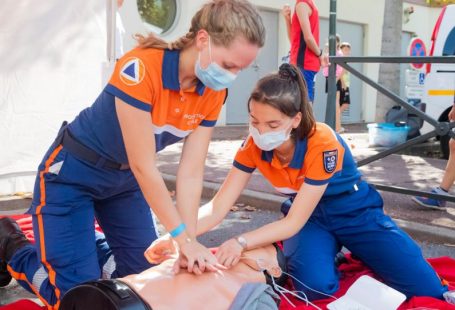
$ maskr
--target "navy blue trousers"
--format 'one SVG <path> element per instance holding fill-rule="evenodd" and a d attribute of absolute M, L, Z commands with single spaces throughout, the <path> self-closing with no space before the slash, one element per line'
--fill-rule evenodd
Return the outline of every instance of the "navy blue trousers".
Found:
<path fill-rule="evenodd" d="M 33 246 L 27 246 L 17 251 L 9 263 L 9 270 L 23 287 L 39 296 L 42 301 L 50 308 L 57 308 L 59 301 L 68 290 L 80 283 L 105 277 L 122 277 L 129 274 L 138 273 L 150 267 L 144 256 L 144 251 L 157 237 L 151 211 L 143 195 L 131 170 L 118 170 L 102 168 L 78 159 L 59 145 L 52 145 L 39 167 L 39 171 L 36 180 L 32 205 L 28 213 L 32 214 L 34 234 L 37 243 Z M 105 234 L 95 233 L 94 227 L 95 218 Z"/>
<path fill-rule="evenodd" d="M 344 246 L 383 279 L 386 284 L 405 294 L 408 298 L 414 296 L 429 296 L 440 298 L 448 288 L 442 285 L 441 281 L 433 269 L 424 258 L 418 245 L 383 212 L 383 201 L 378 192 L 365 182 L 360 182 L 358 191 L 322 199 L 307 223 L 296 235 L 289 239 L 284 241 L 284 250 L 290 273 L 312 289 L 328 294 L 333 294 L 338 290 L 340 276 L 334 263 L 335 256 L 340 250 Z M 294 280 L 295 289 L 303 292 L 312 300 L 327 297 L 309 289 Z M 289 200 L 283 204 L 282 210 L 288 210 L 293 201 Z"/>
<path fill-rule="evenodd" d="M 300 69 L 304 79 L 305 79 L 307 85 L 308 95 L 310 102 L 314 102 L 315 94 L 315 81 L 317 72 L 316 71 L 304 70 L 304 69 L 300 67 Z"/>

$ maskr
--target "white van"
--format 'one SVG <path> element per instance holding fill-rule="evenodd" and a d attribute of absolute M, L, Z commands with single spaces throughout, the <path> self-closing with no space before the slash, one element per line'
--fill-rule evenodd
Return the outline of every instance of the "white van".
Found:
<path fill-rule="evenodd" d="M 448 114 L 450 110 L 455 102 L 455 63 L 441 64 L 432 63 L 434 64 L 427 64 L 426 71 L 426 76 L 424 86 L 424 93 L 422 102 L 426 104 L 426 113 L 435 119 L 441 121 L 448 121 Z M 455 4 L 451 4 L 443 8 L 438 19 L 433 31 L 431 48 L 429 56 L 455 56 Z M 449 139 L 447 135 L 440 138 L 442 154 L 447 158 L 449 154 L 448 143 Z M 429 123 L 425 122 L 420 130 L 422 134 L 426 133 L 434 129 Z"/>

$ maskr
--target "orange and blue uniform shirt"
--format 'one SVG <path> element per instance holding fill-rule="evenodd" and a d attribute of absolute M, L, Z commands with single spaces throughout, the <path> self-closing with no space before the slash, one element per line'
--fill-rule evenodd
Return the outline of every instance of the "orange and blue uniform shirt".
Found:
<path fill-rule="evenodd" d="M 281 206 L 281 212 L 286 216 L 293 205 L 295 196 L 304 183 L 315 185 L 328 184 L 322 197 L 309 218 L 298 232 L 283 241 L 283 251 L 288 271 L 297 280 L 292 282 L 296 289 L 306 294 L 311 301 L 327 297 L 319 292 L 334 294 L 339 290 L 339 273 L 334 266 L 334 256 L 343 246 L 347 248 L 380 276 L 386 284 L 405 294 L 407 298 L 423 295 L 439 298 L 448 290 L 447 286 L 442 284 L 439 278 L 430 265 L 425 260 L 418 245 L 383 212 L 383 200 L 377 191 L 366 182 L 362 180 L 349 148 L 341 137 L 325 124 L 317 123 L 315 132 L 307 138 L 296 141 L 294 155 L 288 166 L 283 166 L 274 155 L 272 151 L 262 151 L 254 143 L 253 139 L 249 137 L 238 151 L 234 161 L 234 167 L 250 174 L 257 168 L 264 176 L 280 193 L 290 196 Z"/>
<path fill-rule="evenodd" d="M 69 125 L 69 129 L 73 136 L 85 145 L 104 157 L 119 163 L 128 163 L 127 157 L 115 108 L 115 96 L 128 104 L 151 114 L 157 152 L 189 135 L 195 129 L 199 126 L 214 127 L 226 97 L 226 91 L 215 91 L 206 87 L 199 81 L 194 88 L 186 91 L 180 89 L 178 65 L 179 67 L 179 51 L 148 48 L 135 48 L 123 56 L 117 63 L 110 81 L 92 106 L 82 111 L 76 119 Z"/>
<path fill-rule="evenodd" d="M 39 296 L 48 308 L 58 309 L 61 299 L 69 289 L 80 283 L 99 278 L 101 274 L 110 277 L 119 277 L 141 272 L 151 266 L 142 253 L 157 237 L 152 213 L 131 170 L 125 170 L 106 168 L 80 158 L 61 143 L 62 129 L 38 167 L 33 200 L 29 212 L 32 216 L 37 244 L 23 247 L 9 262 L 11 272 L 23 287 Z M 215 91 L 207 88 L 200 82 L 192 89 L 181 91 L 179 80 L 179 51 L 136 48 L 126 54 L 117 62 L 110 81 L 92 105 L 84 110 L 66 127 L 75 139 L 101 156 L 117 163 L 129 163 L 115 106 L 116 97 L 128 104 L 149 114 L 152 125 L 146 127 L 154 131 L 157 152 L 187 136 L 199 126 L 214 126 L 226 96 L 226 91 Z M 94 233 L 95 216 L 110 242 L 103 235 Z"/>
<path fill-rule="evenodd" d="M 236 154 L 233 165 L 237 168 L 245 172 L 251 173 L 257 168 L 260 172 L 271 184 L 279 193 L 293 197 L 297 194 L 301 186 L 305 183 L 312 185 L 323 185 L 329 183 L 323 196 L 331 196 L 343 193 L 353 189 L 359 180 L 361 175 L 357 168 L 349 148 L 341 137 L 334 132 L 330 127 L 322 123 L 316 123 L 316 127 L 312 135 L 307 138 L 297 140 L 293 157 L 288 165 L 283 166 L 272 151 L 263 151 L 256 145 L 251 137 L 248 137 Z"/>

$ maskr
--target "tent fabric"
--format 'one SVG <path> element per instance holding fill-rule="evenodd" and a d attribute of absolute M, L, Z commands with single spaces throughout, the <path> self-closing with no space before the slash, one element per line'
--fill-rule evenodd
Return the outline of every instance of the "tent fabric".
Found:
<path fill-rule="evenodd" d="M 0 143 L 2 150 L 0 154 L 0 195 L 11 195 L 20 192 L 32 192 L 38 165 L 57 133 L 63 120 L 71 121 L 79 112 L 93 103 L 105 84 L 105 72 L 109 66 L 106 53 L 106 1 L 96 1 L 74 0 L 70 1 L 50 0 L 37 2 L 33 0 L 0 0 L 0 20 L 9 21 L 2 24 L 1 35 L 0 56 L 3 60 L 0 65 Z"/>

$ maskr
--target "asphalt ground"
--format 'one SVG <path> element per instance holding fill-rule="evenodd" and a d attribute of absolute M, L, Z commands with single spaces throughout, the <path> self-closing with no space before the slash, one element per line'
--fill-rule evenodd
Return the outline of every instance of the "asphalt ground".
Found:
<path fill-rule="evenodd" d="M 389 185 L 418 190 L 428 191 L 433 187 L 438 186 L 442 178 L 447 161 L 433 156 L 427 157 L 421 154 L 428 153 L 434 156 L 437 142 L 429 142 L 424 146 L 415 147 L 404 154 L 394 154 L 360 168 L 364 179 L 375 184 Z M 405 228 L 424 235 L 432 234 L 433 238 L 440 237 L 445 242 L 455 244 L 455 203 L 447 203 L 447 210 L 433 210 L 422 207 L 414 203 L 410 196 L 383 191 L 384 207 L 386 213 L 395 219 L 402 221 Z M 215 127 L 214 139 L 209 148 L 204 178 L 204 195 L 209 198 L 213 196 L 231 168 L 236 151 L 248 133 L 246 126 Z M 255 172 L 240 199 L 251 204 L 257 204 L 260 209 L 279 210 L 280 202 L 286 198 L 278 195 L 271 185 L 257 172 Z M 368 146 L 368 134 L 364 128 L 358 126 L 348 130 L 342 136 L 350 146 L 355 159 L 359 160 L 376 154 L 383 149 Z M 158 160 L 158 167 L 164 176 L 169 188 L 175 187 L 175 178 L 183 144 L 178 142 L 159 153 Z M 421 155 L 409 155 L 417 152 Z"/>
<path fill-rule="evenodd" d="M 417 205 L 411 201 L 409 196 L 387 192 L 381 192 L 384 202 L 385 212 L 394 218 L 419 244 L 425 257 L 455 256 L 455 204 L 449 203 L 446 211 L 428 210 Z M 361 170 L 366 180 L 378 184 L 393 185 L 417 189 L 426 190 L 438 185 L 444 172 L 446 161 L 439 158 L 437 142 L 429 142 L 397 155 L 393 155 L 365 166 Z M 214 247 L 231 237 L 273 221 L 280 217 L 279 204 L 284 198 L 277 195 L 273 189 L 259 174 L 255 172 L 248 187 L 238 201 L 238 211 L 231 211 L 225 221 L 215 229 L 200 238 L 201 242 L 210 247 Z M 210 199 L 222 182 L 230 168 L 237 149 L 247 134 L 246 127 L 219 127 L 215 129 L 214 140 L 210 146 L 205 170 L 204 199 Z M 182 144 L 178 143 L 161 152 L 158 158 L 158 165 L 171 191 L 175 188 L 175 180 L 176 168 L 179 161 Z M 343 136 L 350 146 L 357 160 L 376 154 L 382 149 L 368 147 L 368 136 L 363 127 L 347 127 L 348 131 Z M 0 197 L 0 215 L 16 214 L 26 211 L 31 199 L 24 199 L 23 193 L 10 197 Z M 38 300 L 21 288 L 13 281 L 7 288 L 0 288 L 0 306 L 21 298 L 30 298 L 36 301 Z M 250 211 L 246 210 L 246 206 L 250 206 Z"/>
<path fill-rule="evenodd" d="M 251 230 L 278 219 L 281 215 L 279 212 L 275 211 L 261 209 L 256 206 L 245 203 L 240 200 L 233 212 L 232 210 L 227 217 L 217 228 L 201 237 L 199 239 L 203 244 L 209 247 L 216 247 L 226 240 L 241 233 Z M 445 256 L 455 257 L 455 246 L 437 242 L 430 240 L 417 239 L 424 255 L 426 258 Z M 36 302 L 40 303 L 39 299 L 26 291 L 13 280 L 10 285 L 4 288 L 0 288 L 0 305 L 4 305 L 24 298 L 31 299 Z M 30 200 L 21 199 L 15 202 L 16 207 L 21 207 L 20 209 L 12 208 L 9 213 L 24 211 Z M 0 214 L 5 215 L 2 210 Z M 4 205 L 4 200 L 0 205 Z"/>

